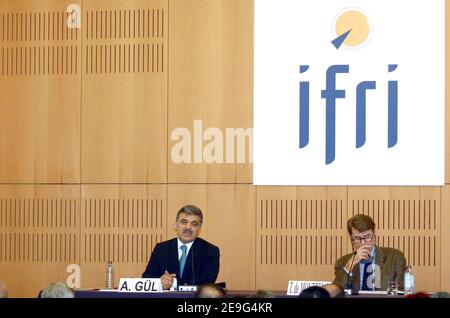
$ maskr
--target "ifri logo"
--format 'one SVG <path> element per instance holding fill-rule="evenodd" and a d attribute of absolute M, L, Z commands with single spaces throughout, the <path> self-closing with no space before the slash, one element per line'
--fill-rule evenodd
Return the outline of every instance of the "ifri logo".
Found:
<path fill-rule="evenodd" d="M 346 99 L 346 89 L 337 89 L 336 82 L 336 74 L 350 74 L 350 65 L 333 65 L 328 68 L 326 72 L 326 88 L 321 91 L 321 98 L 325 99 L 326 115 L 325 121 L 326 131 L 325 143 L 326 153 L 325 164 L 330 164 L 335 160 L 336 146 L 336 99 Z M 360 148 L 366 143 L 366 124 L 367 120 L 366 115 L 366 94 L 368 90 L 375 90 L 377 85 L 377 81 L 362 81 L 356 87 L 356 148 Z M 388 115 L 388 148 L 392 148 L 397 144 L 398 136 L 398 81 L 388 81 L 388 101 L 387 105 Z M 309 130 L 310 120 L 309 116 L 310 100 L 310 84 L 307 80 L 300 83 L 300 111 L 299 148 L 305 148 L 309 142 Z M 388 73 L 394 72 L 397 68 L 397 64 L 390 64 L 388 67 Z M 304 73 L 309 70 L 309 65 L 300 65 L 300 73 Z"/>
<path fill-rule="evenodd" d="M 370 39 L 372 34 L 372 24 L 367 13 L 359 9 L 352 8 L 341 11 L 334 20 L 333 26 L 335 39 L 331 41 L 332 45 L 338 50 L 342 48 L 349 50 L 355 50 L 364 47 Z M 350 74 L 350 64 L 331 65 L 326 72 L 326 88 L 321 91 L 321 98 L 325 100 L 325 124 L 326 128 L 325 137 L 325 151 L 326 149 L 325 161 L 326 165 L 331 164 L 335 160 L 336 148 L 336 103 L 337 99 L 346 99 L 346 89 L 337 89 L 336 80 L 336 74 Z M 377 82 L 373 80 L 371 81 L 361 81 L 356 87 L 356 148 L 360 148 L 366 143 L 366 109 L 367 91 L 377 89 Z M 388 88 L 387 108 L 388 118 L 388 139 L 387 143 L 389 149 L 397 145 L 398 135 L 398 81 L 388 81 Z M 299 147 L 301 149 L 306 147 L 309 142 L 310 114 L 310 85 L 309 81 L 302 81 L 299 88 L 300 98 L 300 114 Z M 394 72 L 398 66 L 397 64 L 388 64 L 388 73 Z M 299 72 L 302 74 L 308 71 L 310 67 L 309 65 L 301 65 Z M 345 106 L 349 106 L 347 102 Z"/>

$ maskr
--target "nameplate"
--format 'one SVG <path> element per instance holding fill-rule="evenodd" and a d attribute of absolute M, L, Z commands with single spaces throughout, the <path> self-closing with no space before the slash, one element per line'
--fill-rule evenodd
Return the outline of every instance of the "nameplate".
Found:
<path fill-rule="evenodd" d="M 312 286 L 321 286 L 319 287 L 332 283 L 328 281 L 289 281 L 287 291 L 287 295 L 291 295 L 293 296 L 298 295 L 305 289 Z"/>
<path fill-rule="evenodd" d="M 188 292 L 197 291 L 197 286 L 191 285 L 186 285 L 182 286 L 178 286 L 178 291 L 184 291 Z"/>
<path fill-rule="evenodd" d="M 161 280 L 157 278 L 121 278 L 119 283 L 118 292 L 141 293 L 157 293 L 162 292 Z"/>

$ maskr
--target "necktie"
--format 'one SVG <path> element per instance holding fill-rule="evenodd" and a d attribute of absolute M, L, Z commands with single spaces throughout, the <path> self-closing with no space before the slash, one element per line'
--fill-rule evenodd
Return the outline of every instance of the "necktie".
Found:
<path fill-rule="evenodd" d="M 184 268 L 185 266 L 187 255 L 186 250 L 187 252 L 187 247 L 186 245 L 182 245 L 181 247 L 182 253 L 181 257 L 179 261 L 180 277 L 182 277 Z"/>
<path fill-rule="evenodd" d="M 363 277 L 362 283 L 361 287 L 361 290 L 370 290 L 368 286 L 368 280 L 371 273 L 368 271 L 369 267 L 372 264 L 369 262 L 365 263 L 364 262 Z"/>

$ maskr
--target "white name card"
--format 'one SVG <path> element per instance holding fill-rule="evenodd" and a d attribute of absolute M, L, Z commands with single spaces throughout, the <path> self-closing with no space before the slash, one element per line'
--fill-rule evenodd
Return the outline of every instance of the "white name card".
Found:
<path fill-rule="evenodd" d="M 118 289 L 119 292 L 143 293 L 157 293 L 162 292 L 162 286 L 160 278 L 121 278 Z"/>
<path fill-rule="evenodd" d="M 301 291 L 309 287 L 314 286 L 321 286 L 319 287 L 332 283 L 328 281 L 289 281 L 287 289 L 287 295 L 291 295 L 293 296 L 298 295 L 302 292 Z"/>

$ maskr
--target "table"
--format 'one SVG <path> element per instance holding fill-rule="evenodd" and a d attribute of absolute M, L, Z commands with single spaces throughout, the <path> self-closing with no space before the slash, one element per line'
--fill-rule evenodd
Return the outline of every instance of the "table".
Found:
<path fill-rule="evenodd" d="M 193 298 L 195 294 L 194 292 L 188 292 L 168 291 L 160 293 L 137 293 L 119 292 L 116 290 L 85 289 L 84 289 L 75 290 L 75 298 Z M 244 298 L 255 294 L 256 290 L 229 290 L 227 292 L 228 298 Z M 404 298 L 403 294 L 394 296 L 382 294 L 361 294 L 359 295 L 349 295 L 345 297 L 348 298 Z M 290 296 L 286 295 L 286 291 L 271 291 L 279 298 L 297 298 L 297 296 Z"/>

